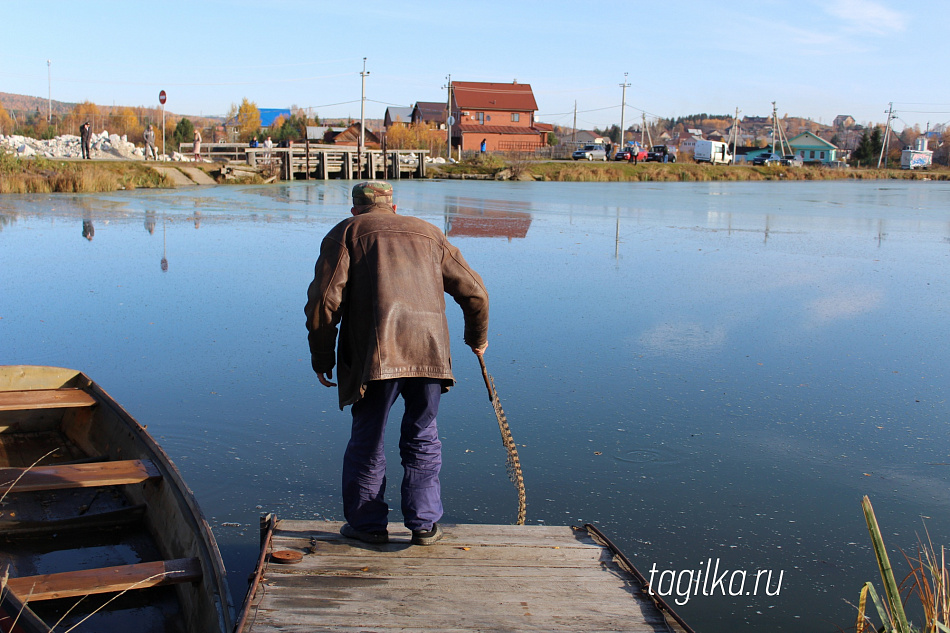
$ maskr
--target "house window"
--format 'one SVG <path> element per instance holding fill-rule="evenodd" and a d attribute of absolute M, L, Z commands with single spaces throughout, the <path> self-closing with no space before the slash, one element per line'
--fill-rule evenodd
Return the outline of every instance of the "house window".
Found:
<path fill-rule="evenodd" d="M 825 153 L 826 152 L 822 151 L 820 153 L 820 157 L 823 161 L 825 158 Z"/>
<path fill-rule="evenodd" d="M 813 151 L 810 151 L 810 158 L 813 159 L 815 158 L 815 151 L 811 150 Z"/>
<path fill-rule="evenodd" d="M 511 121 L 514 122 L 519 122 L 520 118 L 520 113 L 512 113 L 511 116 Z"/>
<path fill-rule="evenodd" d="M 484 125 L 485 121 L 485 113 L 483 112 L 476 112 L 476 120 L 477 120 L 479 124 Z"/>

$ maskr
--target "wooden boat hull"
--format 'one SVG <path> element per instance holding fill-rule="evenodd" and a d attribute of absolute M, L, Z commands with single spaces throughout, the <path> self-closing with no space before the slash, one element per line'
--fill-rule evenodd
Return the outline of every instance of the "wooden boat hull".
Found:
<path fill-rule="evenodd" d="M 8 587 L 50 625 L 66 613 L 65 625 L 89 617 L 86 630 L 180 631 L 230 633 L 233 626 L 230 599 L 223 562 L 210 529 L 193 496 L 169 458 L 142 427 L 100 387 L 81 372 L 60 368 L 29 366 L 0 366 L 0 547 L 0 571 L 9 568 Z"/>

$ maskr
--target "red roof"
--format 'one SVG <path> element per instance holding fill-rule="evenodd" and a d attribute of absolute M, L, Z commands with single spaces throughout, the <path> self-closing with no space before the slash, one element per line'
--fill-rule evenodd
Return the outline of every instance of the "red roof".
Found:
<path fill-rule="evenodd" d="M 540 130 L 525 126 L 502 126 L 471 124 L 462 124 L 457 127 L 461 132 L 468 133 L 474 133 L 479 132 L 487 134 L 503 134 L 538 135 Z"/>
<path fill-rule="evenodd" d="M 534 126 L 538 131 L 543 132 L 553 132 L 554 128 L 553 124 L 542 123 L 540 122 L 534 122 Z"/>
<path fill-rule="evenodd" d="M 527 112 L 538 109 L 530 84 L 506 83 L 467 82 L 452 82 L 454 102 L 459 109 L 522 111 Z"/>

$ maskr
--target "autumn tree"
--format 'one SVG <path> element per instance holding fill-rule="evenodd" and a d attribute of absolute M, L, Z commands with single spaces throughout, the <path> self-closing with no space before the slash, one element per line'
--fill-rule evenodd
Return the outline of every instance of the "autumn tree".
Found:
<path fill-rule="evenodd" d="M 79 135 L 79 127 L 88 120 L 93 128 L 104 125 L 105 121 L 97 105 L 89 101 L 85 101 L 76 105 L 73 109 L 64 119 L 64 124 L 69 133 Z"/>
<path fill-rule="evenodd" d="M 0 134 L 12 134 L 14 125 L 13 120 L 1 103 L 0 106 Z"/>
<path fill-rule="evenodd" d="M 250 101 L 245 97 L 239 106 L 232 104 L 227 117 L 228 123 L 236 128 L 239 141 L 246 142 L 257 135 L 261 127 L 261 121 L 260 112 L 255 103 Z"/>
<path fill-rule="evenodd" d="M 386 133 L 386 145 L 388 149 L 427 149 L 433 155 L 439 155 L 445 151 L 446 135 L 445 131 L 437 129 L 434 123 L 426 123 L 420 122 L 407 125 L 400 122 L 389 127 Z"/>
<path fill-rule="evenodd" d="M 114 134 L 125 135 L 131 140 L 141 138 L 144 128 L 140 122 L 139 117 L 131 107 L 123 107 L 111 113 L 109 119 L 109 131 Z"/>

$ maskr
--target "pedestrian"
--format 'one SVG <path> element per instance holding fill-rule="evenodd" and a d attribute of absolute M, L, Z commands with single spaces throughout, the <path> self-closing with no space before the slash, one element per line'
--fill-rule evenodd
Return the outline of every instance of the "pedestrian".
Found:
<path fill-rule="evenodd" d="M 487 347 L 488 295 L 481 278 L 437 227 L 417 218 L 396 214 L 391 184 L 372 180 L 353 186 L 351 217 L 339 223 L 323 239 L 305 309 L 312 366 L 322 386 L 334 387 L 332 372 L 336 365 L 340 409 L 351 404 L 352 426 L 343 461 L 342 490 L 345 523 L 341 529 L 343 536 L 374 544 L 388 543 L 388 505 L 384 498 L 386 483 L 386 463 L 383 437 L 390 409 L 400 395 L 405 403 L 398 446 L 404 471 L 401 489 L 401 507 L 405 526 L 411 530 L 413 545 L 431 545 L 443 537 L 439 521 L 443 513 L 440 489 L 441 448 L 436 421 L 441 394 L 454 384 L 444 293 L 450 294 L 463 310 L 465 343 L 480 357 Z"/>
<path fill-rule="evenodd" d="M 80 128 L 81 147 L 82 159 L 91 159 L 90 147 L 91 137 L 91 130 L 89 122 L 85 121 Z"/>
<path fill-rule="evenodd" d="M 151 155 L 153 159 L 157 160 L 157 156 L 155 142 L 155 133 L 150 123 L 146 128 L 144 135 L 145 145 L 145 160 L 149 160 L 149 155 Z"/>
<path fill-rule="evenodd" d="M 275 146 L 270 136 L 268 136 L 264 142 L 264 146 L 266 149 L 264 156 L 265 158 L 270 159 L 271 157 L 271 149 Z"/>
<path fill-rule="evenodd" d="M 194 145 L 193 149 L 194 155 L 194 161 L 200 161 L 200 151 L 201 143 L 202 139 L 199 131 L 196 128 L 194 131 Z"/>

